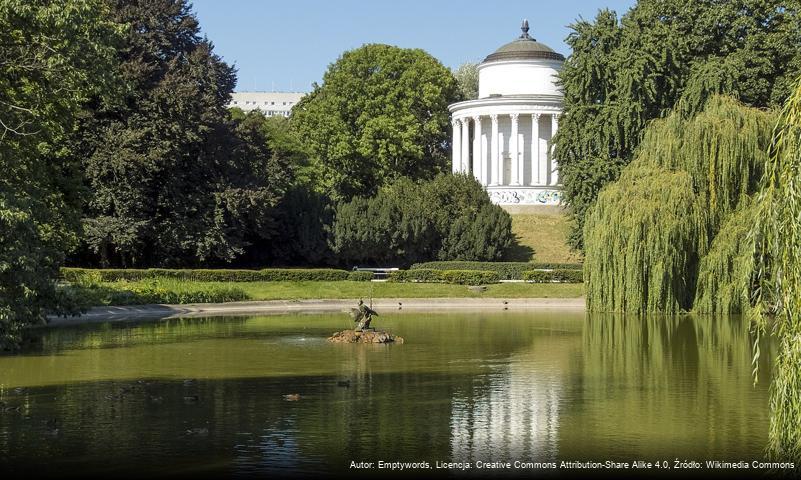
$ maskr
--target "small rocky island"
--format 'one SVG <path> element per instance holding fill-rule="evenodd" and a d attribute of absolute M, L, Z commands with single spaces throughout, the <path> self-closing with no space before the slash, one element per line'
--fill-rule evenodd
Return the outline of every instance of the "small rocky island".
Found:
<path fill-rule="evenodd" d="M 349 329 L 334 333 L 327 341 L 334 343 L 370 343 L 374 344 L 389 343 L 404 343 L 403 338 L 384 331 L 379 331 L 369 326 L 374 316 L 379 314 L 369 307 L 360 299 L 357 308 L 351 309 L 351 316 L 356 325 L 354 329 Z"/>
<path fill-rule="evenodd" d="M 336 343 L 402 343 L 404 342 L 403 338 L 384 331 L 368 330 L 364 331 L 350 330 L 346 330 L 334 333 L 328 340 L 329 342 Z"/>

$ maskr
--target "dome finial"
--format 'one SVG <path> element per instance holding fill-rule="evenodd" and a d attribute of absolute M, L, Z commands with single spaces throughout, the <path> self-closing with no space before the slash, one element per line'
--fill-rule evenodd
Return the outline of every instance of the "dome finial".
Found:
<path fill-rule="evenodd" d="M 529 39 L 531 38 L 528 33 L 529 29 L 529 25 L 527 19 L 524 19 L 521 26 L 521 29 L 523 33 L 521 34 L 520 38 L 525 39 Z"/>

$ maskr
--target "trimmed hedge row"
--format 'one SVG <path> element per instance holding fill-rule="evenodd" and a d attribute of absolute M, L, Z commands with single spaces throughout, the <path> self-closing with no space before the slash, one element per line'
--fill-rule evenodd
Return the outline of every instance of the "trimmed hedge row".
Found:
<path fill-rule="evenodd" d="M 193 281 L 226 282 L 279 281 L 329 281 L 352 280 L 364 281 L 369 280 L 363 273 L 368 273 L 372 279 L 372 272 L 350 272 L 345 270 L 329 269 L 273 269 L 251 270 L 219 269 L 96 269 L 71 268 L 61 268 L 61 278 L 72 283 L 93 282 L 138 281 L 149 279 L 166 278 Z"/>
<path fill-rule="evenodd" d="M 517 262 L 487 262 L 465 261 L 433 261 L 435 262 L 416 263 L 409 268 L 412 270 L 422 269 L 441 270 L 471 270 L 492 271 L 498 273 L 501 280 L 522 280 L 524 272 L 543 269 L 577 270 L 582 271 L 582 265 L 577 263 L 539 263 Z"/>
<path fill-rule="evenodd" d="M 465 285 L 479 285 L 493 283 L 497 283 L 500 279 L 497 272 L 476 270 L 446 270 L 424 269 L 417 269 L 413 270 L 403 270 L 392 272 L 388 275 L 388 280 L 394 282 L 446 283 Z"/>
<path fill-rule="evenodd" d="M 164 284 L 157 280 L 151 280 L 144 283 L 133 283 L 121 286 L 73 284 L 62 289 L 61 294 L 70 298 L 71 302 L 79 308 L 87 308 L 92 306 L 107 305 L 174 304 L 201 303 L 220 303 L 249 300 L 248 294 L 239 288 L 226 286 L 217 286 L 198 288 L 176 288 L 172 285 Z"/>
<path fill-rule="evenodd" d="M 347 280 L 352 281 L 371 281 L 374 275 L 373 272 L 367 271 L 351 271 L 348 275 Z"/>
<path fill-rule="evenodd" d="M 553 270 L 544 270 L 524 271 L 522 276 L 524 281 L 534 283 L 583 283 L 583 270 L 575 270 L 555 269 Z"/>

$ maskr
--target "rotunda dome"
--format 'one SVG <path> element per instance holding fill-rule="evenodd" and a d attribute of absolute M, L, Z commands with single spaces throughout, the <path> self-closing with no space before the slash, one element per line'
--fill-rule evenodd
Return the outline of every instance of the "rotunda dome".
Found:
<path fill-rule="evenodd" d="M 530 36 L 528 23 L 525 19 L 521 27 L 522 33 L 517 39 L 502 46 L 486 57 L 479 67 L 479 98 L 486 98 L 492 96 L 527 95 L 550 95 L 563 96 L 555 84 L 557 75 L 564 61 L 564 56 L 556 52 L 546 45 L 538 41 Z"/>

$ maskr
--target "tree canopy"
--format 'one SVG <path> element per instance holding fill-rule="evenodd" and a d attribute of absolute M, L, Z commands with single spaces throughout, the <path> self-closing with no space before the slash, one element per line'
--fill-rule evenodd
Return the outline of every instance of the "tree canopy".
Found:
<path fill-rule="evenodd" d="M 106 5 L 100 0 L 7 0 L 0 3 L 0 314 L 0 347 L 16 344 L 23 325 L 43 319 L 43 306 L 53 304 L 55 292 L 53 279 L 64 256 L 78 241 L 78 209 L 80 205 L 79 170 L 70 155 L 67 141 L 76 126 L 76 115 L 83 103 L 93 96 L 101 97 L 115 89 L 109 73 L 115 71 L 114 46 L 122 30 L 106 16 Z"/>
<path fill-rule="evenodd" d="M 711 297 L 703 303 L 712 311 L 720 311 L 717 303 L 723 299 L 720 286 L 710 282 L 725 278 L 715 266 L 719 261 L 730 263 L 738 250 L 730 248 L 728 243 L 716 246 L 714 261 L 705 261 L 714 242 L 726 238 L 731 240 L 728 230 L 738 224 L 729 222 L 735 212 L 747 208 L 762 176 L 775 117 L 769 113 L 743 106 L 729 97 L 714 96 L 699 114 L 686 117 L 678 110 L 666 118 L 653 123 L 647 130 L 635 160 L 623 170 L 619 180 L 602 190 L 597 203 L 590 209 L 585 226 L 585 279 L 588 309 L 640 313 L 662 312 L 673 314 L 693 309 L 700 270 L 702 296 Z M 735 287 L 738 293 L 744 284 L 739 278 Z M 725 237 L 717 238 L 722 230 Z"/>
<path fill-rule="evenodd" d="M 330 245 L 341 263 L 353 263 L 409 266 L 414 263 L 435 260 L 467 260 L 490 261 L 499 260 L 512 241 L 511 218 L 502 208 L 491 203 L 482 186 L 472 177 L 465 175 L 440 174 L 431 180 L 417 182 L 404 178 L 384 187 L 373 197 L 358 197 L 338 205 L 331 231 Z"/>
<path fill-rule="evenodd" d="M 618 178 L 623 167 L 631 162 L 649 121 L 665 116 L 679 101 L 689 113 L 700 111 L 709 95 L 726 92 L 747 105 L 757 107 L 777 107 L 783 103 L 801 66 L 801 1 L 745 0 L 736 2 L 667 0 L 642 0 L 621 18 L 609 10 L 601 10 L 593 21 L 580 20 L 573 24 L 567 42 L 572 51 L 559 77 L 564 93 L 564 112 L 554 142 L 564 187 L 564 198 L 576 222 L 570 241 L 574 247 L 583 248 L 582 230 L 588 210 L 594 203 L 602 187 Z"/>
<path fill-rule="evenodd" d="M 453 73 L 457 82 L 458 90 L 462 100 L 473 100 L 478 98 L 479 94 L 478 90 L 479 84 L 478 63 L 466 62 L 459 66 Z"/>
<path fill-rule="evenodd" d="M 227 107 L 235 82 L 235 70 L 214 53 L 212 44 L 201 36 L 197 20 L 184 0 L 129 1 L 113 0 L 111 14 L 116 21 L 129 26 L 118 55 L 120 80 L 128 87 L 126 93 L 110 102 L 98 101 L 84 113 L 81 132 L 76 141 L 84 161 L 87 190 L 91 192 L 84 219 L 86 249 L 98 258 L 101 265 L 140 266 L 165 266 L 230 263 L 240 259 L 252 244 L 269 239 L 275 233 L 274 210 L 292 175 L 285 158 L 270 149 L 263 116 L 257 112 L 232 116 Z"/>
<path fill-rule="evenodd" d="M 448 105 L 458 99 L 457 85 L 452 73 L 437 60 L 421 49 L 406 49 L 382 44 L 370 44 L 344 53 L 325 73 L 322 84 L 318 85 L 293 108 L 291 124 L 306 143 L 319 176 L 319 189 L 337 199 L 349 199 L 355 196 L 369 196 L 400 177 L 429 178 L 438 172 L 447 170 L 449 118 Z"/>

